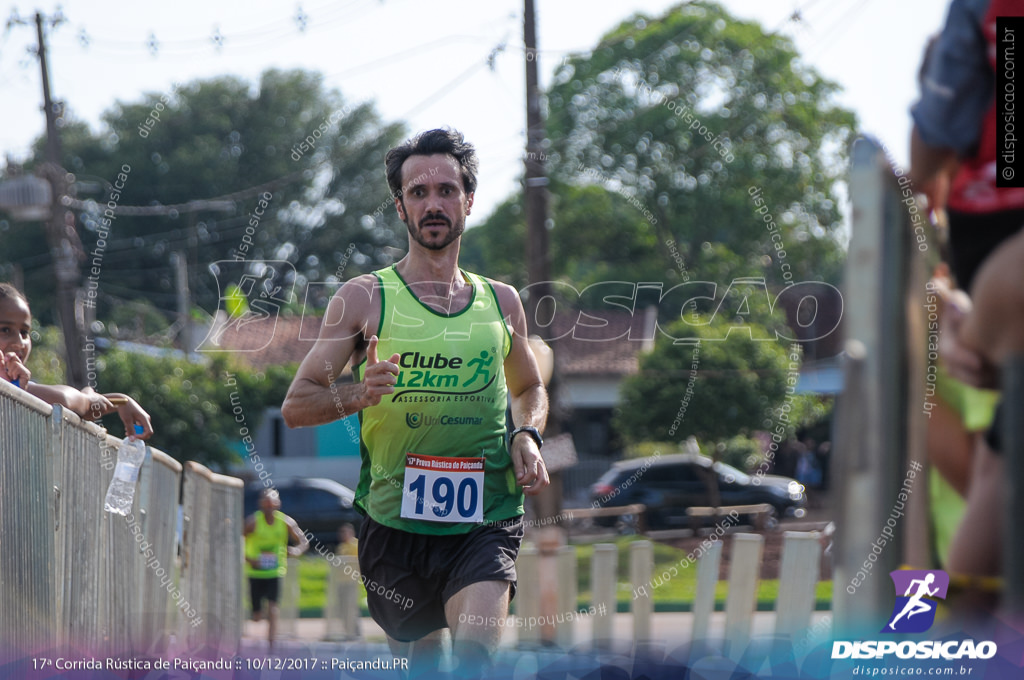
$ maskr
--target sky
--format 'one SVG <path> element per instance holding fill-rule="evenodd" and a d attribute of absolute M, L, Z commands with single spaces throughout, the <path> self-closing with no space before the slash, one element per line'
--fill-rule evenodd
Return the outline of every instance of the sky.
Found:
<path fill-rule="evenodd" d="M 117 101 L 138 101 L 144 93 L 168 93 L 176 83 L 228 74 L 255 81 L 269 67 L 318 69 L 327 83 L 355 101 L 373 100 L 385 120 L 405 120 L 411 132 L 446 125 L 460 129 L 478 148 L 481 167 L 474 211 L 467 226 L 479 223 L 516 188 L 525 141 L 525 87 L 521 0 L 442 0 L 434 3 L 409 0 L 311 0 L 300 4 L 258 0 L 243 4 L 198 0 L 129 4 L 103 0 L 72 0 L 62 6 L 66 21 L 49 32 L 50 80 L 54 98 L 64 100 L 73 116 L 99 129 L 100 115 Z M 727 0 L 723 3 L 731 13 L 791 37 L 807 63 L 845 88 L 838 101 L 858 114 L 862 131 L 880 138 L 900 165 L 907 165 L 908 110 L 917 93 L 916 74 L 925 40 L 942 26 L 946 3 L 933 0 Z M 548 84 L 557 64 L 568 55 L 586 52 L 607 32 L 637 11 L 657 17 L 680 2 L 666 0 L 536 0 L 541 83 Z M 17 160 L 25 158 L 32 140 L 44 131 L 39 66 L 29 51 L 35 44 L 35 25 L 8 24 L 0 38 L 0 153 Z M 0 3 L 1 16 L 31 20 L 37 5 Z M 51 16 L 58 6 L 37 6 Z"/>

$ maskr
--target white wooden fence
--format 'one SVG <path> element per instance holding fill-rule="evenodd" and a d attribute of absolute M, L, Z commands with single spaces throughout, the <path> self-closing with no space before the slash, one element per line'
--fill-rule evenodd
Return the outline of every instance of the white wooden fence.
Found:
<path fill-rule="evenodd" d="M 631 595 L 631 640 L 637 648 L 654 641 L 654 610 L 652 581 L 657 583 L 652 542 L 643 539 L 629 544 L 629 584 L 619 584 L 617 577 L 619 551 L 614 544 L 594 544 L 591 565 L 591 606 L 605 614 L 577 616 L 578 559 L 576 546 L 569 545 L 543 553 L 530 544 L 522 547 L 517 564 L 518 588 L 514 603 L 517 644 L 525 646 L 537 645 L 545 637 L 564 649 L 582 642 L 577 620 L 587 619 L 593 647 L 609 647 L 616 641 L 615 616 L 619 589 L 628 585 Z M 743 651 L 751 637 L 763 543 L 762 535 L 737 533 L 713 542 L 697 563 L 683 568 L 696 569 L 697 590 L 692 609 L 692 640 L 711 641 L 715 635 L 711 624 L 724 540 L 732 541 L 724 627 L 721 642 L 733 655 Z M 774 632 L 797 642 L 810 632 L 820 565 L 821 550 L 818 532 L 784 532 Z M 325 613 L 325 639 L 337 640 L 357 636 L 359 577 L 346 576 L 341 568 L 331 567 Z M 289 630 L 298 611 L 283 602 L 281 632 Z M 555 583 L 554 592 L 544 592 L 544 582 Z M 555 574 L 555 579 L 542 579 L 541 574 Z"/>
<path fill-rule="evenodd" d="M 543 571 L 556 573 L 560 597 L 554 619 L 555 642 L 566 648 L 576 642 L 575 617 L 563 617 L 558 614 L 576 611 L 577 564 L 575 546 L 562 546 L 554 556 L 540 555 L 534 547 L 523 547 L 518 560 L 519 582 L 515 606 L 516 615 L 522 619 L 551 621 L 551 607 L 543 607 L 539 574 Z M 797 639 L 809 630 L 815 605 L 815 590 L 819 579 L 820 545 L 817 532 L 784 532 L 783 552 L 775 614 L 775 633 Z M 750 638 L 756 604 L 763 540 L 762 535 L 739 533 L 721 539 L 732 541 L 725 615 L 724 638 L 732 648 L 742 650 Z M 620 585 L 616 579 L 618 551 L 614 544 L 595 544 L 591 564 L 592 605 L 607 613 L 590 617 L 591 642 L 596 647 L 610 646 L 614 638 L 614 614 L 617 609 L 617 594 Z M 658 581 L 653 558 L 653 545 L 648 541 L 635 541 L 630 546 L 629 586 L 631 593 L 632 640 L 635 646 L 652 641 L 654 610 L 652 581 Z M 693 622 L 692 639 L 708 640 L 711 636 L 711 623 L 723 543 L 716 540 L 694 566 L 684 567 L 697 569 L 697 590 L 692 609 Z M 541 626 L 517 626 L 520 643 L 537 643 L 541 636 Z M 638 587 L 648 583 L 646 590 Z"/>

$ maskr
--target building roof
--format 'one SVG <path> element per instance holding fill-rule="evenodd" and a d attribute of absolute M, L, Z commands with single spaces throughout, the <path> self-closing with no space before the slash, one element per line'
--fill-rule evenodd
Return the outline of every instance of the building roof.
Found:
<path fill-rule="evenodd" d="M 638 372 L 640 352 L 652 350 L 656 331 L 656 308 L 652 307 L 634 314 L 623 310 L 602 310 L 598 312 L 574 311 L 557 314 L 548 331 L 543 336 L 553 350 L 557 369 L 560 375 L 629 375 Z"/>
<path fill-rule="evenodd" d="M 232 319 L 226 323 L 223 315 L 219 314 L 210 333 L 198 349 L 203 352 L 229 351 L 236 358 L 256 368 L 301 362 L 313 346 L 318 335 L 321 323 L 321 317 L 268 316 L 251 320 Z"/>

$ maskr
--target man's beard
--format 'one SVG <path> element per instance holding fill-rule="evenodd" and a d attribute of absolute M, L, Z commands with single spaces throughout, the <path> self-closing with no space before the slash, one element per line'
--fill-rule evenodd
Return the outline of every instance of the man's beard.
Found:
<path fill-rule="evenodd" d="M 465 229 L 465 220 L 461 219 L 454 223 L 446 216 L 441 214 L 428 214 L 421 219 L 419 225 L 414 229 L 409 220 L 405 220 L 409 233 L 416 242 L 425 248 L 432 250 L 439 251 L 444 249 L 462 235 Z M 424 238 L 423 233 L 423 223 L 427 221 L 436 221 L 441 220 L 447 223 L 448 227 L 447 234 L 443 237 L 441 241 L 429 241 Z"/>

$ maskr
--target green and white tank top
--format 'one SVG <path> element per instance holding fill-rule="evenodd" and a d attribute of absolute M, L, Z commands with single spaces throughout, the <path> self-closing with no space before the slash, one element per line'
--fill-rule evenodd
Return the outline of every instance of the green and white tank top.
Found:
<path fill-rule="evenodd" d="M 507 396 L 503 363 L 511 348 L 511 337 L 492 286 L 480 276 L 459 270 L 472 289 L 469 305 L 451 315 L 437 311 L 420 301 L 393 266 L 376 272 L 381 303 L 378 355 L 382 360 L 398 353 L 400 370 L 394 392 L 359 413 L 361 428 L 361 469 L 355 504 L 380 524 L 409 532 L 434 535 L 465 533 L 482 524 L 513 518 L 523 513 L 523 492 L 515 483 L 513 468 L 505 441 Z M 366 360 L 354 368 L 355 379 L 361 381 Z"/>

